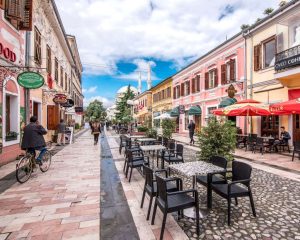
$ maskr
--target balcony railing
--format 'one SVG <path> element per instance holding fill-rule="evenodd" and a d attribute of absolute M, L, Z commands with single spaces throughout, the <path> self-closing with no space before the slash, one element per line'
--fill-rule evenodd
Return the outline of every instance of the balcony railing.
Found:
<path fill-rule="evenodd" d="M 296 46 L 281 52 L 276 54 L 276 59 L 275 57 L 276 62 L 295 56 L 300 55 L 300 45 Z"/>
<path fill-rule="evenodd" d="M 287 68 L 293 67 L 297 65 L 300 65 L 300 45 L 293 47 L 281 52 L 276 54 L 275 57 L 275 70 L 278 71 Z"/>

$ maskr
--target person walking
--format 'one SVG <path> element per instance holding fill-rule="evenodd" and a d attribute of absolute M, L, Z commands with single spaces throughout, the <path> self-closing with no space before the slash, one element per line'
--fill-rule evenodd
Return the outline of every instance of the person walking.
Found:
<path fill-rule="evenodd" d="M 30 123 L 26 126 L 24 127 L 24 131 L 22 140 L 21 149 L 29 152 L 33 154 L 34 158 L 36 155 L 36 150 L 40 151 L 40 153 L 36 160 L 39 165 L 43 165 L 41 160 L 46 150 L 46 144 L 43 135 L 47 134 L 47 130 L 46 130 L 38 123 L 37 118 L 38 117 L 32 116 L 30 119 Z"/>
<path fill-rule="evenodd" d="M 95 121 L 92 125 L 92 133 L 94 136 L 94 145 L 97 145 L 99 137 L 99 136 L 101 132 L 100 124 L 96 122 Z"/>
<path fill-rule="evenodd" d="M 66 125 L 63 119 L 61 119 L 60 122 L 57 127 L 58 136 L 57 141 L 57 146 L 65 145 L 65 137 Z"/>
<path fill-rule="evenodd" d="M 193 142 L 195 142 L 193 138 L 195 130 L 195 124 L 192 119 L 191 121 L 190 119 L 190 122 L 188 126 L 189 132 L 190 141 L 190 145 L 193 144 L 195 143 Z"/>

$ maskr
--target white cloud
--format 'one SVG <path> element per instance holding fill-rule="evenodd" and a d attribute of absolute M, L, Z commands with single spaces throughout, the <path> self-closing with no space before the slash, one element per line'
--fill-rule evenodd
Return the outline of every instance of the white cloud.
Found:
<path fill-rule="evenodd" d="M 177 68 L 183 67 L 186 63 L 186 59 L 198 57 L 205 53 L 229 37 L 240 31 L 240 25 L 254 23 L 258 17 L 263 17 L 262 11 L 268 7 L 277 8 L 278 0 L 224 0 L 220 1 L 192 0 L 75 0 L 56 1 L 58 6 L 67 32 L 76 35 L 82 62 L 96 64 L 85 68 L 85 73 L 94 74 L 116 74 L 116 63 L 120 60 L 128 60 L 144 58 L 151 58 L 174 61 Z M 222 18 L 219 22 L 220 15 Z"/>
<path fill-rule="evenodd" d="M 97 86 L 91 86 L 93 87 L 89 87 L 88 89 L 83 88 L 82 91 L 84 93 L 95 93 L 97 89 Z"/>
<path fill-rule="evenodd" d="M 100 96 L 94 96 L 89 98 L 85 98 L 84 97 L 83 102 L 84 107 L 86 107 L 92 102 L 96 100 L 98 100 L 102 102 L 104 107 L 107 108 L 113 105 L 114 103 L 114 101 L 104 97 Z"/>

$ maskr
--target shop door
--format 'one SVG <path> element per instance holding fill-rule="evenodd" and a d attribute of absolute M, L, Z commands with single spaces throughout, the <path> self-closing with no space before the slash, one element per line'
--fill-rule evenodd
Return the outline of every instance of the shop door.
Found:
<path fill-rule="evenodd" d="M 196 132 L 199 132 L 201 129 L 201 115 L 196 115 L 195 118 L 195 124 Z"/>
<path fill-rule="evenodd" d="M 294 114 L 293 117 L 293 141 L 300 141 L 300 114 Z"/>
<path fill-rule="evenodd" d="M 279 116 L 272 115 L 274 116 L 267 116 L 261 117 L 261 136 L 270 136 L 270 135 L 276 138 L 277 137 L 279 136 Z"/>

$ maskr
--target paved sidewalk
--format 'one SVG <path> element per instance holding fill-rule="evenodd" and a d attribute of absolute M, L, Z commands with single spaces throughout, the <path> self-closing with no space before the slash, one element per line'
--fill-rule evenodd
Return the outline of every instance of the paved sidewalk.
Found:
<path fill-rule="evenodd" d="M 100 150 L 99 145 L 94 147 L 92 137 L 89 132 L 86 132 L 72 145 L 67 146 L 55 155 L 52 159 L 52 164 L 48 172 L 43 173 L 38 170 L 34 172 L 31 179 L 24 184 L 15 183 L 11 188 L 0 194 L 0 239 L 53 239 L 57 240 L 64 239 L 99 239 L 99 216 L 100 210 L 99 206 L 100 198 Z"/>

